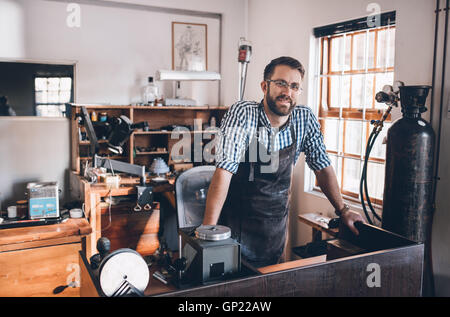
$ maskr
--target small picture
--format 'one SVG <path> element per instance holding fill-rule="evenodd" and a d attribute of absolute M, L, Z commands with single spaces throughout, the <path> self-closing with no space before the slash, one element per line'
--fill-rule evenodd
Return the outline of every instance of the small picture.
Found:
<path fill-rule="evenodd" d="M 189 71 L 207 71 L 207 24 L 200 24 L 177 22 L 172 22 L 172 70 Z"/>

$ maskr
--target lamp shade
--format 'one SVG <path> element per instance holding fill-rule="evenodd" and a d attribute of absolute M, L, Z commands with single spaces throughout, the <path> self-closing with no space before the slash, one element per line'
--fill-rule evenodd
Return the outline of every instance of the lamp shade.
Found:
<path fill-rule="evenodd" d="M 220 73 L 208 71 L 185 71 L 163 70 L 158 70 L 156 73 L 156 79 L 162 81 L 210 81 L 221 80 L 221 76 Z"/>

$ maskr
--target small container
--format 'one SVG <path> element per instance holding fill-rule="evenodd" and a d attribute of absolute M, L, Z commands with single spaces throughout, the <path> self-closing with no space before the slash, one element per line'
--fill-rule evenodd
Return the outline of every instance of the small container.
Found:
<path fill-rule="evenodd" d="M 83 213 L 82 209 L 76 208 L 69 210 L 70 216 L 72 218 L 82 218 L 83 214 Z"/>
<path fill-rule="evenodd" d="M 101 114 L 100 112 L 99 121 L 102 122 L 107 122 L 108 117 L 106 112 L 102 112 Z"/>
<path fill-rule="evenodd" d="M 20 201 L 16 201 L 17 211 L 17 216 L 19 219 L 23 219 L 27 218 L 28 214 L 28 201 L 26 200 L 18 200 Z"/>
<path fill-rule="evenodd" d="M 17 206 L 9 206 L 7 209 L 8 217 L 9 219 L 13 219 L 17 218 Z"/>
<path fill-rule="evenodd" d="M 94 110 L 91 114 L 91 121 L 96 122 L 97 120 L 97 114 Z"/>

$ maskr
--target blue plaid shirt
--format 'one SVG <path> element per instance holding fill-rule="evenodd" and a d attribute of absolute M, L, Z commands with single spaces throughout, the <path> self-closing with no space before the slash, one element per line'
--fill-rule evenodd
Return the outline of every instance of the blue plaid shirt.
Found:
<path fill-rule="evenodd" d="M 250 101 L 241 101 L 232 105 L 223 118 L 220 130 L 216 158 L 216 167 L 224 169 L 234 174 L 236 173 L 240 162 L 245 159 L 245 152 L 257 131 L 258 123 L 257 121 L 259 117 L 260 129 L 259 141 L 268 149 L 269 153 L 278 151 L 291 145 L 294 137 L 289 129 L 289 125 L 292 121 L 297 137 L 296 142 L 295 163 L 302 152 L 305 152 L 305 161 L 312 170 L 319 170 L 331 165 L 323 140 L 323 136 L 320 130 L 320 125 L 316 117 L 308 107 L 297 105 L 292 112 L 286 125 L 279 130 L 272 127 L 261 103 Z"/>

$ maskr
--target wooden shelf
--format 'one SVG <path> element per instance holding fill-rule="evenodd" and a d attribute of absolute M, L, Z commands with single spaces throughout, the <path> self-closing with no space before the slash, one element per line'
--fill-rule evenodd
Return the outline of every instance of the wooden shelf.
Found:
<path fill-rule="evenodd" d="M 122 109 L 147 110 L 227 110 L 230 108 L 227 106 L 210 106 L 206 105 L 202 106 L 147 106 L 125 105 L 104 105 L 82 104 L 70 104 L 74 107 L 79 107 L 84 106 L 88 109 L 102 109 L 107 110 Z"/>
<path fill-rule="evenodd" d="M 210 134 L 215 134 L 219 132 L 217 131 L 209 131 L 203 130 L 201 131 L 139 131 L 132 133 L 135 135 L 163 135 L 167 134 L 168 135 L 173 133 L 188 134 L 188 133 L 195 134 L 201 133 Z"/>
<path fill-rule="evenodd" d="M 90 141 L 79 141 L 79 144 L 82 145 L 89 145 L 91 144 Z M 106 143 L 109 141 L 105 140 L 98 140 L 99 145 L 101 143 Z"/>
<path fill-rule="evenodd" d="M 152 151 L 150 152 L 136 152 L 136 155 L 162 155 L 169 154 L 169 152 L 167 151 Z"/>
<path fill-rule="evenodd" d="M 225 106 L 129 106 L 135 110 L 149 110 L 147 109 L 156 110 L 228 110 L 229 107 Z"/>
<path fill-rule="evenodd" d="M 110 117 L 118 117 L 123 115 L 129 118 L 131 122 L 147 122 L 152 131 L 136 131 L 132 133 L 129 139 L 123 147 L 125 153 L 120 156 L 113 155 L 108 158 L 118 160 L 132 164 L 136 162 L 140 164 L 147 164 L 155 156 L 162 155 L 169 166 L 175 163 L 170 156 L 172 148 L 178 142 L 177 137 L 169 137 L 179 135 L 178 139 L 190 135 L 191 143 L 199 139 L 208 139 L 213 138 L 219 133 L 218 126 L 216 130 L 211 130 L 189 131 L 185 130 L 177 131 L 161 131 L 163 127 L 173 126 L 188 127 L 197 127 L 195 120 L 205 123 L 210 122 L 212 117 L 216 118 L 216 123 L 220 124 L 221 120 L 229 107 L 223 106 L 211 106 L 207 105 L 199 106 L 148 106 L 126 105 L 84 104 L 71 104 L 70 119 L 71 117 L 71 162 L 72 170 L 79 174 L 84 166 L 86 161 L 93 158 L 87 155 L 86 148 L 92 144 L 89 140 L 79 141 L 79 130 L 80 126 L 76 118 L 81 114 L 81 106 L 86 107 L 89 115 L 94 111 L 99 114 L 104 112 Z M 152 151 L 138 152 L 134 150 L 138 147 L 147 148 L 165 148 L 167 151 Z M 100 148 L 104 150 L 108 140 L 99 140 Z M 202 143 L 202 147 L 207 145 Z M 197 126 L 201 129 L 201 125 Z M 99 153 L 107 153 L 103 151 Z"/>
<path fill-rule="evenodd" d="M 101 157 L 104 158 L 111 159 L 113 160 L 128 159 L 126 156 L 111 156 L 109 157 Z M 90 156 L 88 157 L 80 157 L 80 160 L 89 160 L 93 158 Z"/>

